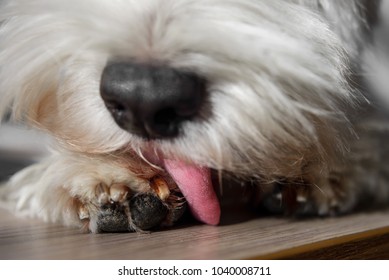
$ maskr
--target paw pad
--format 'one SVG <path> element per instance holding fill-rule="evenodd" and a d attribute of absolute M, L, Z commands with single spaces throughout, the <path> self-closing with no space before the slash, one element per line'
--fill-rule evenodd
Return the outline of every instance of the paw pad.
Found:
<path fill-rule="evenodd" d="M 155 177 L 150 180 L 150 188 L 149 192 L 141 193 L 135 193 L 127 186 L 123 184 L 114 184 L 109 187 L 103 184 L 97 185 L 95 191 L 96 203 L 86 204 L 80 205 L 78 212 L 80 220 L 83 221 L 92 232 L 119 232 L 136 231 L 140 232 L 161 226 L 171 225 L 179 220 L 186 210 L 186 204 L 185 200 L 177 187 L 169 185 L 162 177 Z"/>
<path fill-rule="evenodd" d="M 130 205 L 132 222 L 139 228 L 143 230 L 147 230 L 155 227 L 161 224 L 166 217 L 169 211 L 168 207 L 156 196 L 152 194 L 140 194 L 133 197 L 130 201 Z"/>

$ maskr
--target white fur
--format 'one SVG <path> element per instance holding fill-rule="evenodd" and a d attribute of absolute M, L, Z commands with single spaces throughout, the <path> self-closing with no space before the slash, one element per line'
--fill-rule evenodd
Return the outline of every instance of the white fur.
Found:
<path fill-rule="evenodd" d="M 342 117 L 337 103 L 342 99 L 350 100 L 350 93 L 346 87 L 343 75 L 347 65 L 340 40 L 319 17 L 305 8 L 279 1 L 215 1 L 211 6 L 202 1 L 146 1 L 141 5 L 131 1 L 114 5 L 106 2 L 76 1 L 11 1 L 11 12 L 22 14 L 9 20 L 3 28 L 1 86 L 3 90 L 2 107 L 13 104 L 15 117 L 22 117 L 53 132 L 73 148 L 86 152 L 107 152 L 115 150 L 130 142 L 140 143 L 135 138 L 116 127 L 99 96 L 98 86 L 102 69 L 108 58 L 121 55 L 144 61 L 158 60 L 178 68 L 189 69 L 205 76 L 211 81 L 210 86 L 213 116 L 206 125 L 200 127 L 190 123 L 185 129 L 185 137 L 174 142 L 157 144 L 168 153 L 191 158 L 187 150 L 195 144 L 196 156 L 195 161 L 220 169 L 236 169 L 239 162 L 234 147 L 255 151 L 254 166 L 259 161 L 269 161 L 269 153 L 279 158 L 280 150 L 273 151 L 274 141 L 273 134 L 283 139 L 281 144 L 289 143 L 298 149 L 302 146 L 316 145 L 318 138 L 310 115 L 318 116 L 320 119 Z M 200 133 L 202 139 L 193 143 Z M 246 145 L 239 143 L 244 137 Z M 4 13 L 9 17 L 6 7 Z M 225 111 L 232 112 L 226 116 Z"/>
<path fill-rule="evenodd" d="M 313 182 L 323 181 L 348 148 L 344 140 L 351 130 L 347 114 L 361 98 L 348 84 L 350 62 L 359 57 L 365 22 L 358 13 L 359 1 L 352 1 L 220 0 L 145 0 L 141 1 L 45 0 L 6 0 L 0 10 L 0 18 L 3 22 L 0 32 L 0 116 L 12 109 L 13 118 L 52 133 L 58 141 L 59 153 L 49 160 L 14 177 L 10 184 L 19 191 L 9 191 L 16 199 L 18 208 L 53 221 L 70 219 L 60 214 L 62 204 L 50 204 L 45 193 L 54 188 L 72 190 L 82 197 L 88 197 L 88 188 L 113 179 L 107 175 L 113 172 L 123 181 L 133 180 L 134 174 L 120 168 L 113 162 L 104 163 L 98 160 L 123 149 L 132 149 L 140 154 L 149 149 L 161 151 L 165 155 L 233 174 L 238 177 L 270 182 L 282 177 L 293 178 L 309 175 Z M 124 57 L 147 63 L 157 61 L 178 69 L 185 69 L 207 78 L 211 113 L 205 122 L 186 122 L 181 137 L 171 140 L 159 140 L 149 143 L 120 129 L 107 111 L 99 93 L 100 75 L 107 61 L 114 57 Z M 91 162 L 83 161 L 87 157 L 91 158 Z"/>

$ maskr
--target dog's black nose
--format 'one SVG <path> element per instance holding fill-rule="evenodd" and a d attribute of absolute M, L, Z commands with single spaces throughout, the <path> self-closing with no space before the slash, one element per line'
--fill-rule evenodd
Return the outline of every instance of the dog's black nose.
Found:
<path fill-rule="evenodd" d="M 130 132 L 149 139 L 164 138 L 170 138 L 178 136 L 184 122 L 193 119 L 198 116 L 199 111 L 203 104 L 205 99 L 206 87 L 204 79 L 190 73 L 176 70 L 165 66 L 157 65 L 150 65 L 127 62 L 112 62 L 107 64 L 103 71 L 100 88 L 101 95 L 108 109 L 120 127 Z"/>

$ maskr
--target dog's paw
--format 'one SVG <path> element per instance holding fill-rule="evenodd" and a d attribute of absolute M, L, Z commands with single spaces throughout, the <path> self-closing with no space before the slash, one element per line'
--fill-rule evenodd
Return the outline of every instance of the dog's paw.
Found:
<path fill-rule="evenodd" d="M 186 203 L 184 198 L 177 187 L 170 187 L 164 178 L 160 177 L 156 177 L 150 180 L 150 189 L 146 192 L 134 192 L 131 187 L 124 184 L 114 184 L 110 186 L 101 183 L 96 186 L 94 198 L 90 201 L 85 201 L 78 203 L 78 214 L 85 230 L 98 233 L 103 232 L 119 232 L 134 231 L 141 232 L 155 228 L 172 225 L 179 220 L 186 210 Z"/>
<path fill-rule="evenodd" d="M 301 181 L 295 182 L 283 181 L 269 185 L 260 191 L 259 200 L 261 204 L 261 208 L 270 213 L 291 215 L 300 217 L 305 216 L 334 216 L 347 213 L 354 207 L 356 200 L 355 194 L 351 190 L 350 186 L 343 184 L 334 175 L 329 178 L 324 178 L 317 183 L 312 183 Z M 256 204 L 258 205 L 258 200 Z"/>

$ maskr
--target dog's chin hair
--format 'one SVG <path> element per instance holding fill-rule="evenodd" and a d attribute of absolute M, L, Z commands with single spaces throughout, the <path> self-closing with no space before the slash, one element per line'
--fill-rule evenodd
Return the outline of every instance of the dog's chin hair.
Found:
<path fill-rule="evenodd" d="M 168 157 L 178 158 L 217 169 L 247 175 L 257 171 L 261 175 L 292 175 L 308 163 L 328 161 L 342 145 L 342 137 L 337 135 L 337 123 L 347 122 L 342 106 L 354 104 L 356 94 L 347 87 L 348 63 L 341 38 L 330 30 L 324 19 L 305 7 L 283 1 L 216 1 L 210 6 L 207 1 L 167 1 L 149 0 L 139 5 L 134 1 L 115 6 L 104 2 L 86 1 L 24 1 L 5 1 L 0 17 L 5 22 L 0 32 L 0 87 L 4 93 L 1 97 L 0 110 L 2 115 L 11 107 L 15 119 L 23 119 L 55 135 L 67 149 L 83 153 L 108 153 L 131 146 L 136 150 L 142 148 L 142 141 L 117 127 L 106 109 L 99 95 L 99 84 L 101 72 L 106 62 L 113 57 L 123 56 L 143 62 L 158 61 L 178 69 L 186 69 L 208 78 L 209 102 L 212 114 L 203 120 L 184 124 L 181 136 L 173 140 L 155 141 L 154 145 Z"/>

